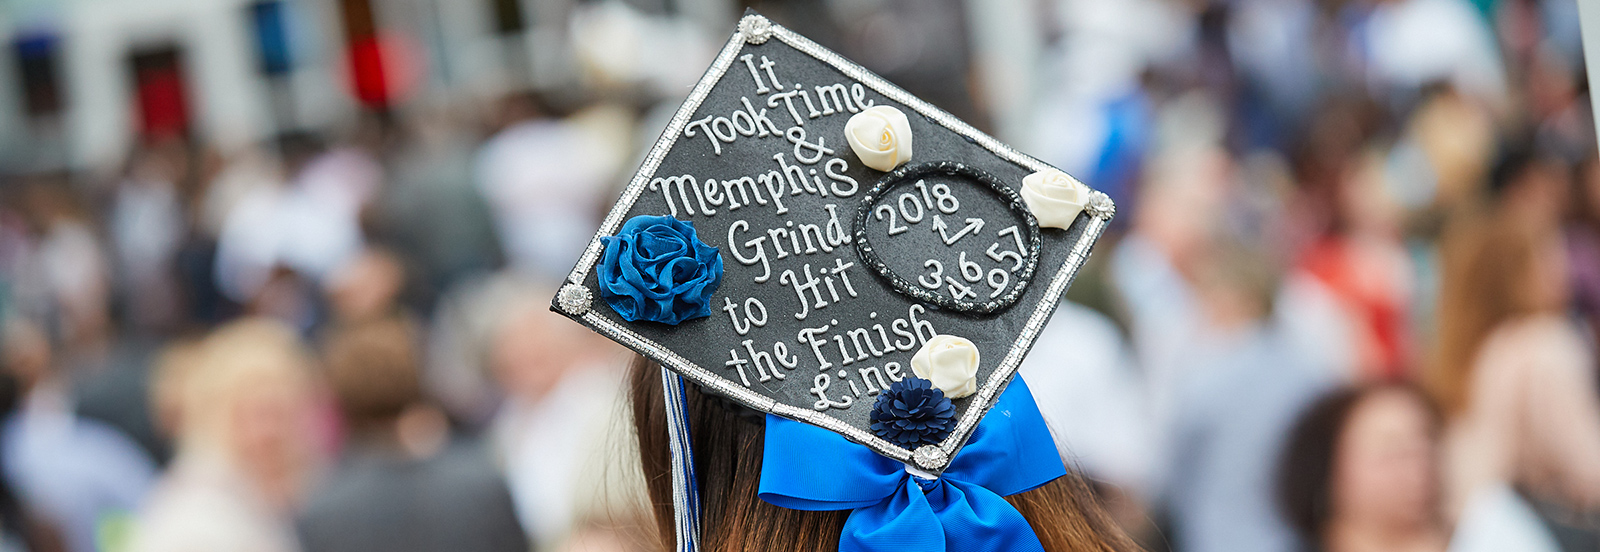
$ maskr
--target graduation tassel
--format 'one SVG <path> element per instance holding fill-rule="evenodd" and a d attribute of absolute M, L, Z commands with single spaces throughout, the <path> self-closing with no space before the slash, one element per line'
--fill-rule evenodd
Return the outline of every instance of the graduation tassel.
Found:
<path fill-rule="evenodd" d="M 698 552 L 698 540 L 700 532 L 700 506 L 694 468 L 692 444 L 690 440 L 686 400 L 683 379 L 679 376 L 663 367 L 662 376 L 671 457 L 674 507 L 676 522 L 676 552 Z"/>

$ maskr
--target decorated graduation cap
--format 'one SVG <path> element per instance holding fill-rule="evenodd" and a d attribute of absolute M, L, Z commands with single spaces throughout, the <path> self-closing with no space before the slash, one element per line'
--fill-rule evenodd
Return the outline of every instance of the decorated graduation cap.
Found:
<path fill-rule="evenodd" d="M 1114 213 L 1112 201 L 1069 176 L 992 138 L 825 48 L 748 11 L 732 36 L 668 125 L 554 299 L 552 308 L 660 363 L 665 377 L 680 549 L 694 549 L 699 512 L 682 397 L 684 381 L 768 416 L 760 497 L 779 506 L 810 510 L 853 509 L 840 549 L 1039 549 L 1038 541 L 1019 514 L 999 497 L 1031 489 L 1065 473 L 1056 448 L 1016 370 Z M 804 475 L 822 469 L 837 471 L 829 480 Z M 969 508 L 950 508 L 950 500 L 969 501 Z"/>

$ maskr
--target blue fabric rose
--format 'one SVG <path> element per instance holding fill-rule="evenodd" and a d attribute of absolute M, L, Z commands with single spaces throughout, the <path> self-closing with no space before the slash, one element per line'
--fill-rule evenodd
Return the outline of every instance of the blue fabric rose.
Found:
<path fill-rule="evenodd" d="M 693 224 L 666 216 L 636 216 L 625 223 L 616 237 L 602 237 L 604 250 L 597 275 L 601 298 L 626 320 L 632 322 L 643 320 L 673 325 L 689 320 L 711 316 L 710 299 L 720 285 L 723 272 L 723 263 L 719 250 L 698 240 Z"/>

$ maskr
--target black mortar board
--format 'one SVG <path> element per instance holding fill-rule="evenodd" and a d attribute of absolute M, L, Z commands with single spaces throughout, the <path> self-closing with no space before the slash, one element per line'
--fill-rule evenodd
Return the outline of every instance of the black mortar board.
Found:
<path fill-rule="evenodd" d="M 809 423 L 838 433 L 881 454 L 934 473 L 942 471 L 1013 376 L 1115 211 L 1109 198 L 1063 176 L 1082 191 L 1082 211 L 1061 228 L 1042 227 L 1022 196 L 1024 177 L 1053 168 L 1002 143 L 808 39 L 747 10 L 735 32 L 671 120 L 557 294 L 552 308 L 655 361 L 703 388 L 755 410 Z M 607 300 L 599 275 L 607 270 L 607 247 L 639 217 L 668 217 L 692 224 L 695 237 L 720 255 L 720 269 L 702 250 L 699 269 L 721 273 L 695 275 L 693 247 L 686 265 L 667 269 L 679 281 L 700 278 L 699 297 L 669 300 L 654 321 L 625 316 Z M 974 394 L 953 400 L 955 424 L 938 442 L 906 446 L 875 435 L 869 416 L 875 397 L 899 379 L 912 377 L 912 357 L 931 334 L 960 335 L 980 352 Z M 912 138 L 911 159 L 888 172 L 866 167 L 846 138 L 846 122 L 869 107 L 890 106 L 904 114 Z"/>

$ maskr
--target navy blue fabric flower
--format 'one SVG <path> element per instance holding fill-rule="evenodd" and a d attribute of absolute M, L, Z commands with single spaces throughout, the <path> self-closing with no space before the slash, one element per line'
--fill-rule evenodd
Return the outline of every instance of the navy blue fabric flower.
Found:
<path fill-rule="evenodd" d="M 916 377 L 908 377 L 902 381 L 893 383 L 887 390 L 878 396 L 870 414 L 871 427 L 878 436 L 909 448 L 941 442 L 955 426 L 955 410 L 950 400 L 928 380 Z"/>
<path fill-rule="evenodd" d="M 720 285 L 723 272 L 723 263 L 719 250 L 699 240 L 692 223 L 665 216 L 636 216 L 625 223 L 616 236 L 602 238 L 604 250 L 597 274 L 601 298 L 628 322 L 643 320 L 675 325 L 684 321 L 711 316 L 710 299 Z"/>

